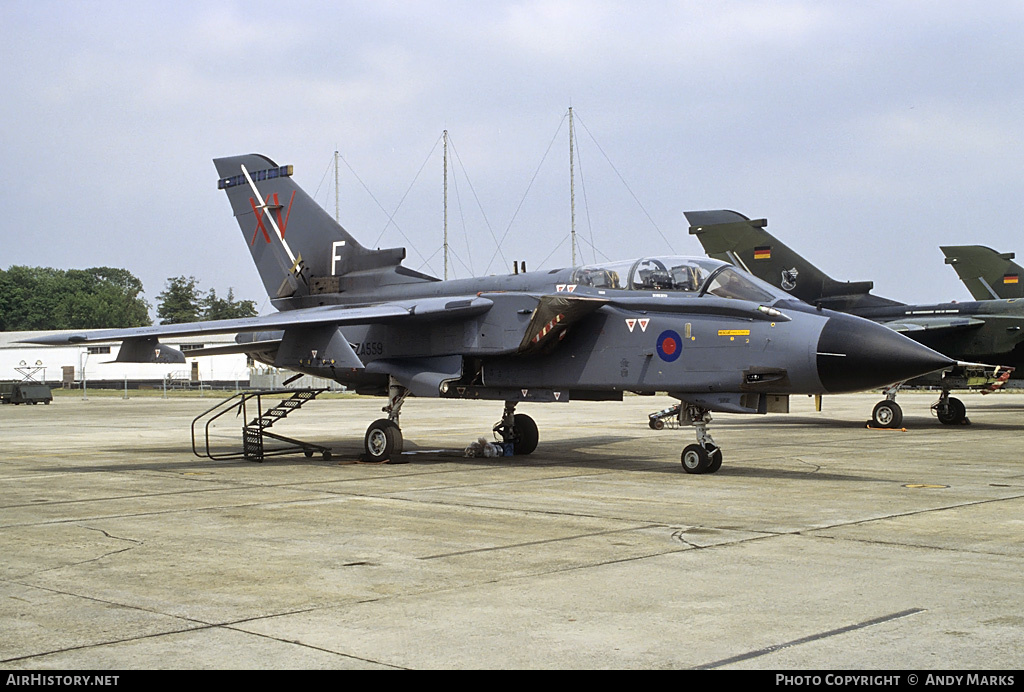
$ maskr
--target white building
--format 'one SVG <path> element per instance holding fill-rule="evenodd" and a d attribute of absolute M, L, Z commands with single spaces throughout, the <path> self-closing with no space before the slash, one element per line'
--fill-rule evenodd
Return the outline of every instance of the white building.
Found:
<path fill-rule="evenodd" d="M 55 333 L 49 332 L 0 332 L 0 381 L 20 381 L 29 378 L 58 387 L 81 388 L 84 379 L 86 387 L 141 387 L 196 388 L 200 387 L 235 388 L 278 388 L 295 373 L 254 363 L 244 353 L 188 358 L 188 350 L 206 347 L 234 345 L 234 335 L 228 334 L 170 338 L 163 343 L 183 352 L 187 362 L 174 364 L 120 363 L 115 362 L 121 343 L 48 346 L 18 342 L 38 335 Z M 326 380 L 304 376 L 288 384 L 293 388 L 314 387 L 341 389 L 339 384 Z"/>

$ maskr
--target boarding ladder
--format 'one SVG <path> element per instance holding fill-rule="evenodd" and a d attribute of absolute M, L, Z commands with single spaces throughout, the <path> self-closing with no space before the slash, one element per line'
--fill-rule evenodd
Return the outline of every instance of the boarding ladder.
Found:
<path fill-rule="evenodd" d="M 331 456 L 331 448 L 298 440 L 268 431 L 271 426 L 297 410 L 327 389 L 295 389 L 260 390 L 235 394 L 200 414 L 192 421 L 192 441 L 193 453 L 197 456 L 218 460 L 244 458 L 250 461 L 262 461 L 267 457 L 303 452 L 309 458 L 318 453 L 326 460 Z M 212 452 L 210 441 L 212 425 L 223 416 L 233 412 L 242 419 L 250 421 L 242 426 L 242 451 Z M 278 397 L 288 395 L 277 404 L 264 410 L 263 397 Z M 204 445 L 201 450 L 197 443 L 197 429 L 202 426 Z M 268 438 L 284 444 L 269 449 L 265 443 Z M 256 415 L 250 420 L 248 414 L 255 402 Z"/>

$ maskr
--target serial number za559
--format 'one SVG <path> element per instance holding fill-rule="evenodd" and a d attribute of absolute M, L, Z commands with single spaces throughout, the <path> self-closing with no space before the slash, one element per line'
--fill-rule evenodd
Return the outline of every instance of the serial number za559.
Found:
<path fill-rule="evenodd" d="M 357 356 L 372 355 L 383 355 L 383 342 L 362 342 L 360 343 L 354 344 L 354 350 Z"/>

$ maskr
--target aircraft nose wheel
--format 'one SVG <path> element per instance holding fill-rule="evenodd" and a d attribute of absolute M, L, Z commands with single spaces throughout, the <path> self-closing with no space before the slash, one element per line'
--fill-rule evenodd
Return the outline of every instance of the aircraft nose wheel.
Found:
<path fill-rule="evenodd" d="M 715 473 L 720 469 L 722 462 L 722 450 L 716 446 L 710 445 L 706 448 L 699 444 L 692 444 L 685 447 L 680 458 L 684 471 L 693 474 Z"/>
<path fill-rule="evenodd" d="M 885 428 L 898 428 L 902 425 L 903 415 L 901 407 L 895 401 L 883 400 L 875 405 L 872 414 L 872 422 L 876 427 Z"/>
<path fill-rule="evenodd" d="M 707 428 L 711 420 L 710 410 L 690 404 L 682 403 L 678 408 L 678 416 L 680 425 L 690 425 L 694 427 L 698 442 L 685 447 L 681 456 L 681 461 L 684 471 L 691 474 L 715 473 L 721 468 L 723 455 L 721 449 L 713 440 Z"/>
<path fill-rule="evenodd" d="M 962 401 L 954 397 L 947 397 L 945 402 L 941 401 L 933 406 L 939 421 L 945 425 L 956 425 L 963 424 L 967 421 L 966 408 Z"/>

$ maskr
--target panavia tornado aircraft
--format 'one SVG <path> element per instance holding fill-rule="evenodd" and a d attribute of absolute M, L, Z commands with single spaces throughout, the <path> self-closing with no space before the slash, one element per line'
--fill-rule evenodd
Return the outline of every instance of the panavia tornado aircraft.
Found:
<path fill-rule="evenodd" d="M 980 388 L 984 393 L 1001 387 L 1011 375 L 1024 373 L 1024 303 L 1007 300 L 982 300 L 971 302 L 909 305 L 871 294 L 873 282 L 842 282 L 834 280 L 766 231 L 767 220 L 753 220 L 734 211 L 685 211 L 691 234 L 695 234 L 709 256 L 729 262 L 806 302 L 820 307 L 858 315 L 880 323 L 958 361 L 949 371 L 923 379 L 921 383 L 938 384 L 943 388 L 939 400 L 932 407 L 942 423 L 952 425 L 968 422 L 963 401 L 950 396 L 950 389 Z M 872 415 L 873 422 L 880 427 L 899 427 L 902 423 L 902 411 L 895 401 L 896 387 L 886 390 L 886 399 L 876 405 Z M 793 309 L 786 302 L 775 308 L 785 311 Z"/>
<path fill-rule="evenodd" d="M 788 410 L 788 395 L 848 392 L 883 386 L 952 365 L 951 359 L 866 319 L 807 306 L 724 262 L 706 258 L 654 257 L 598 265 L 443 281 L 402 266 L 405 249 L 368 249 L 361 245 L 293 182 L 292 169 L 255 154 L 216 159 L 219 189 L 224 190 L 277 313 L 259 317 L 45 336 L 32 342 L 54 344 L 123 341 L 118 361 L 154 362 L 182 356 L 157 340 L 161 337 L 237 332 L 237 345 L 188 353 L 194 355 L 242 351 L 264 363 L 338 381 L 360 393 L 388 396 L 387 417 L 371 423 L 365 434 L 365 453 L 371 460 L 387 460 L 404 445 L 398 417 L 407 396 L 504 401 L 504 412 L 493 430 L 519 454 L 531 454 L 540 439 L 535 421 L 515 409 L 520 402 L 566 402 L 570 400 L 621 400 L 625 391 L 649 395 L 662 391 L 679 400 L 678 423 L 694 427 L 698 441 L 682 450 L 682 467 L 689 473 L 715 472 L 722 464 L 722 453 L 707 430 L 711 412 L 756 413 Z"/>
<path fill-rule="evenodd" d="M 1012 261 L 1015 257 L 1014 253 L 999 253 L 990 247 L 976 246 L 944 246 L 940 248 L 945 255 L 945 262 L 953 267 L 975 300 L 1024 299 L 1024 268 Z"/>

